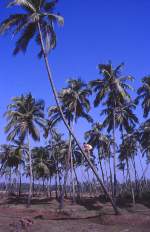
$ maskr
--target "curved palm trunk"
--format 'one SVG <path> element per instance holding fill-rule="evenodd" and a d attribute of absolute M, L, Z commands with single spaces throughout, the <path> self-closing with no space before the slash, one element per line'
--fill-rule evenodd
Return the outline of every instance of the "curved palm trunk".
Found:
<path fill-rule="evenodd" d="M 97 171 L 90 160 L 89 159 L 83 150 L 80 144 L 72 131 L 67 122 L 64 115 L 61 107 L 59 103 L 59 100 L 57 92 L 54 85 L 53 81 L 49 64 L 47 55 L 45 51 L 44 43 L 42 34 L 41 29 L 40 23 L 38 21 L 38 26 L 40 37 L 41 42 L 41 46 L 43 53 L 44 58 L 47 71 L 48 75 L 48 78 L 54 95 L 56 103 L 61 115 L 63 121 L 66 127 L 74 139 L 78 146 L 81 152 L 87 161 L 90 167 L 94 173 L 104 192 L 110 201 L 113 207 L 116 214 L 120 213 L 119 212 L 110 196 L 102 182 L 101 179 L 98 174 Z"/>
<path fill-rule="evenodd" d="M 33 178 L 32 163 L 31 150 L 30 145 L 29 134 L 28 132 L 27 139 L 28 145 L 28 149 L 29 163 L 30 178 L 29 191 L 28 196 L 27 207 L 29 207 L 31 203 L 32 193 L 32 188 Z"/>

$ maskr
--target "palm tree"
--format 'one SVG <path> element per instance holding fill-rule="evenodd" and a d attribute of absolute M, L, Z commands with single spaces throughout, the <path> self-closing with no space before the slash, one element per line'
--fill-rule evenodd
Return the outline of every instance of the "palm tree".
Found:
<path fill-rule="evenodd" d="M 114 176 L 114 201 L 116 198 L 117 178 L 116 175 L 116 135 L 115 131 L 116 127 L 116 110 L 120 105 L 129 103 L 130 101 L 130 96 L 127 91 L 127 90 L 132 88 L 125 82 L 128 80 L 133 80 L 133 76 L 122 76 L 121 73 L 121 69 L 123 68 L 124 64 L 122 63 L 115 68 L 114 69 L 110 61 L 108 64 L 98 64 L 99 72 L 102 76 L 102 78 L 100 79 L 94 80 L 90 82 L 90 85 L 93 90 L 96 94 L 96 96 L 94 102 L 94 106 L 97 107 L 101 103 L 106 106 L 108 111 L 109 111 L 111 107 L 112 111 L 112 115 L 111 119 L 112 121 L 113 141 L 114 141 L 113 146 L 113 154 L 114 160 L 113 158 Z"/>
<path fill-rule="evenodd" d="M 68 82 L 68 86 L 61 91 L 59 95 L 60 100 L 61 102 L 63 113 L 68 123 L 72 130 L 73 132 L 75 121 L 76 123 L 77 119 L 81 117 L 86 119 L 88 122 L 92 122 L 92 118 L 91 117 L 88 113 L 90 109 L 90 103 L 88 97 L 91 93 L 90 89 L 86 87 L 88 86 L 80 79 L 69 79 Z M 73 168 L 72 147 L 72 137 L 70 133 L 69 134 L 69 146 L 67 154 L 66 163 L 66 173 L 64 179 L 64 186 L 66 185 L 67 177 L 70 166 L 71 168 L 72 183 L 73 195 L 73 203 L 75 199 L 73 176 Z M 49 108 L 49 113 L 48 128 L 52 128 L 55 124 L 61 120 L 62 120 L 59 109 L 57 106 L 53 106 Z"/>
<path fill-rule="evenodd" d="M 8 169 L 10 170 L 10 183 L 11 181 L 11 177 L 12 171 L 14 171 L 19 174 L 20 178 L 19 191 L 19 197 L 21 193 L 21 173 L 19 173 L 19 169 L 19 167 L 24 166 L 23 154 L 23 150 L 21 146 L 12 145 L 8 145 L 4 144 L 5 145 L 1 145 L 0 152 L 0 160 L 1 166 L 0 171 L 1 173 L 5 173 L 5 170 Z"/>
<path fill-rule="evenodd" d="M 26 139 L 28 149 L 27 154 L 29 159 L 30 175 L 30 183 L 28 199 L 28 205 L 30 205 L 32 194 L 32 184 L 33 180 L 32 165 L 31 149 L 30 142 L 30 137 L 32 137 L 35 141 L 39 141 L 40 139 L 40 134 L 37 126 L 43 127 L 44 123 L 45 123 L 44 118 L 44 103 L 42 100 L 38 100 L 34 99 L 30 93 L 29 94 L 18 97 L 12 99 L 12 104 L 8 105 L 5 115 L 8 122 L 5 128 L 5 132 L 7 133 L 7 140 L 10 141 L 19 140 L 22 145 Z"/>
<path fill-rule="evenodd" d="M 9 6 L 18 6 L 26 12 L 24 13 L 14 14 L 10 15 L 7 19 L 2 22 L 0 26 L 0 33 L 2 34 L 9 30 L 11 30 L 14 36 L 19 33 L 20 37 L 17 41 L 15 49 L 13 54 L 16 54 L 21 51 L 25 52 L 29 43 L 31 39 L 35 38 L 36 42 L 40 47 L 40 51 L 39 56 L 44 58 L 45 63 L 49 81 L 55 98 L 56 103 L 61 115 L 63 121 L 66 127 L 78 145 L 83 155 L 86 159 L 101 185 L 105 193 L 109 195 L 103 185 L 101 180 L 96 170 L 88 158 L 83 150 L 81 145 L 69 126 L 65 118 L 61 107 L 56 89 L 52 78 L 50 66 L 48 60 L 48 54 L 56 45 L 56 35 L 54 29 L 54 23 L 57 22 L 61 25 L 63 25 L 64 21 L 62 16 L 53 13 L 53 10 L 58 0 L 54 0 L 50 2 L 46 0 L 40 1 L 42 0 L 15 0 L 10 2 Z"/>
<path fill-rule="evenodd" d="M 68 85 L 67 87 L 63 89 L 60 93 L 60 99 L 62 103 L 63 109 L 65 109 L 65 115 L 69 125 L 72 131 L 74 130 L 75 123 L 76 123 L 78 118 L 85 118 L 88 122 L 92 122 L 93 121 L 90 115 L 88 114 L 90 109 L 90 103 L 88 98 L 91 93 L 91 91 L 83 81 L 79 78 L 77 79 L 70 79 L 67 81 Z M 74 203 L 75 199 L 75 191 L 73 173 L 73 169 L 74 169 L 73 165 L 72 146 L 72 136 L 69 132 L 69 143 L 68 156 L 66 160 L 67 161 L 66 166 L 66 173 L 64 178 L 64 182 L 65 182 L 67 181 L 67 177 L 69 168 L 69 161 L 70 159 L 71 176 L 72 182 L 73 200 Z M 64 187 L 66 184 L 64 183 Z"/>
<path fill-rule="evenodd" d="M 150 76 L 145 76 L 142 80 L 142 85 L 137 91 L 138 96 L 135 101 L 136 105 L 137 104 L 141 101 L 142 101 L 142 105 L 143 113 L 144 118 L 147 118 L 149 114 L 150 110 Z M 143 154 L 146 154 L 147 156 L 147 160 L 149 161 L 150 152 L 149 142 L 150 134 L 150 121 L 149 119 L 142 123 L 142 124 L 139 129 L 139 140 L 142 150 Z M 147 171 L 149 166 L 149 162 L 146 168 L 143 173 L 142 178 L 145 176 L 146 171 Z"/>
<path fill-rule="evenodd" d="M 115 112 L 115 120 L 116 128 L 119 128 L 122 137 L 124 132 L 131 133 L 133 132 L 133 130 L 136 126 L 138 122 L 138 118 L 137 117 L 133 112 L 134 108 L 135 110 L 135 105 L 133 104 L 123 104 L 125 105 L 120 104 L 120 106 L 116 107 Z M 113 130 L 113 109 L 111 106 L 107 108 L 102 110 L 101 115 L 105 115 L 105 118 L 103 122 L 103 127 L 106 127 L 108 132 L 109 132 Z"/>
<path fill-rule="evenodd" d="M 69 79 L 67 82 L 67 87 L 62 89 L 59 96 L 61 101 L 62 101 L 63 106 L 70 112 L 70 117 L 72 113 L 74 116 L 75 117 L 71 117 L 69 125 L 71 122 L 72 121 L 77 121 L 77 119 L 81 117 L 84 118 L 90 122 L 92 122 L 92 119 L 88 113 L 90 110 L 90 104 L 89 99 L 88 99 L 91 94 L 91 91 L 83 81 L 79 78 L 77 79 Z"/>
<path fill-rule="evenodd" d="M 145 118 L 149 115 L 150 109 L 150 76 L 147 76 L 143 78 L 142 81 L 142 86 L 138 89 L 137 94 L 138 92 L 138 97 L 137 97 L 135 102 L 138 104 L 141 99 L 142 101 L 143 115 Z"/>
<path fill-rule="evenodd" d="M 133 202 L 134 205 L 135 203 L 135 197 L 134 190 L 131 177 L 131 169 L 129 164 L 129 160 L 131 160 L 131 162 L 136 155 L 137 155 L 138 151 L 138 144 L 137 133 L 131 133 L 133 134 L 129 134 L 125 136 L 124 137 L 122 143 L 120 146 L 120 150 L 119 159 L 121 163 L 125 161 L 127 168 L 127 173 L 129 177 L 129 181 L 131 189 L 132 196 Z M 135 173 L 135 177 L 136 179 L 136 175 Z"/>
<path fill-rule="evenodd" d="M 108 137 L 103 134 L 102 133 L 102 124 L 98 123 L 94 123 L 92 126 L 91 130 L 85 132 L 85 138 L 88 142 L 87 143 L 92 145 L 93 149 L 96 148 L 98 151 L 98 157 L 101 170 L 102 175 L 103 183 L 105 183 L 104 173 L 102 165 L 102 161 L 103 157 L 105 159 L 107 155 L 111 155 L 107 153 L 110 153 L 110 142 Z"/>
<path fill-rule="evenodd" d="M 31 152 L 32 156 L 32 161 L 33 175 L 34 179 L 36 178 L 37 180 L 42 179 L 43 181 L 43 191 L 44 189 L 44 184 L 46 179 L 48 181 L 51 177 L 51 165 L 49 153 L 48 149 L 45 147 L 34 147 Z M 48 189 L 49 191 L 49 183 L 48 185 Z M 34 182 L 33 181 L 33 186 L 34 186 Z M 34 187 L 33 188 L 33 193 L 34 191 Z M 49 196 L 49 192 L 48 191 L 48 196 Z"/>

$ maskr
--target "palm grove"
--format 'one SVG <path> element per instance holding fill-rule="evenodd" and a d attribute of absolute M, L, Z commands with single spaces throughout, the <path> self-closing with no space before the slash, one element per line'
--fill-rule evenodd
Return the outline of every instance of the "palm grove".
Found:
<path fill-rule="evenodd" d="M 143 78 L 141 87 L 137 90 L 137 99 L 132 99 L 131 94 L 133 89 L 131 85 L 134 78 L 130 75 L 123 75 L 123 63 L 114 68 L 111 62 L 98 65 L 99 73 L 98 79 L 92 80 L 88 83 L 83 82 L 80 78 L 72 78 L 68 81 L 67 86 L 58 93 L 55 87 L 48 58 L 49 54 L 56 46 L 56 34 L 54 28 L 55 24 L 64 25 L 64 20 L 61 15 L 54 12 L 57 0 L 50 1 L 46 0 L 15 0 L 10 2 L 8 6 L 12 8 L 12 14 L 6 19 L 0 25 L 0 34 L 3 35 L 8 31 L 16 36 L 17 40 L 13 54 L 16 55 L 20 52 L 26 52 L 30 40 L 34 39 L 39 48 L 38 54 L 39 58 L 44 59 L 48 80 L 52 89 L 56 104 L 55 106 L 50 106 L 47 113 L 45 110 L 45 105 L 43 100 L 35 99 L 30 93 L 13 98 L 11 103 L 7 108 L 5 115 L 7 122 L 5 129 L 7 136 L 8 144 L 1 145 L 0 158 L 1 164 L 0 173 L 9 179 L 7 186 L 7 191 L 15 191 L 20 197 L 22 189 L 22 177 L 30 180 L 28 192 L 28 205 L 29 207 L 33 195 L 40 191 L 50 197 L 54 188 L 56 198 L 60 200 L 60 207 L 63 208 L 64 196 L 70 194 L 73 202 L 83 196 L 81 194 L 88 191 L 98 197 L 103 191 L 117 214 L 117 198 L 128 193 L 135 205 L 136 198 L 149 188 L 146 176 L 149 160 L 149 150 L 150 122 L 148 118 L 150 109 L 150 77 L 148 76 Z M 85 132 L 85 143 L 91 145 L 93 150 L 88 152 L 73 133 L 79 118 L 87 120 L 91 129 Z M 143 115 L 146 121 L 140 124 L 136 114 L 136 107 L 140 102 L 143 110 Z M 91 116 L 91 105 L 99 108 L 100 115 L 98 123 Z M 40 141 L 41 136 L 45 138 L 46 146 L 31 146 L 31 140 Z M 65 124 L 68 132 L 66 138 L 60 133 L 58 129 L 61 122 Z M 84 169 L 84 173 L 87 173 L 87 179 L 83 181 L 79 172 L 80 169 Z M 13 11 L 17 5 L 24 11 L 13 14 Z M 16 175 L 18 183 L 14 186 L 11 179 Z M 117 173 L 122 173 L 123 179 L 121 183 Z M 140 173 L 137 167 L 137 159 L 140 160 Z M 90 101 L 92 95 L 94 98 L 94 102 Z M 40 183 L 37 188 L 37 180 Z M 93 178 L 90 177 L 93 172 Z"/>

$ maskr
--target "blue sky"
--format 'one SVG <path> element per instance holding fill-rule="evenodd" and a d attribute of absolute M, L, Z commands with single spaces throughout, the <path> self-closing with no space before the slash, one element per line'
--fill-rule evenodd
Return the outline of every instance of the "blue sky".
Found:
<path fill-rule="evenodd" d="M 65 19 L 65 24 L 63 28 L 57 27 L 58 43 L 57 47 L 50 56 L 50 61 L 55 82 L 58 90 L 65 86 L 67 77 L 80 77 L 87 82 L 98 77 L 97 64 L 112 60 L 114 66 L 125 61 L 125 73 L 135 76 L 134 88 L 140 87 L 140 81 L 143 76 L 150 73 L 150 22 L 149 18 L 150 0 L 71 0 L 60 0 L 58 6 L 57 11 L 61 13 Z M 11 56 L 15 41 L 16 40 L 9 35 L 0 38 L 0 67 L 1 84 L 0 97 L 1 101 L 0 108 L 0 143 L 5 143 L 5 136 L 3 132 L 5 122 L 3 115 L 6 109 L 6 105 L 10 103 L 10 99 L 14 96 L 31 91 L 34 97 L 45 99 L 47 106 L 54 103 L 52 93 L 50 89 L 44 65 L 36 56 L 38 50 L 33 41 L 26 55 L 20 54 L 16 57 Z M 0 21 L 10 14 L 14 9 L 5 9 L 6 0 L 0 0 Z M 82 137 L 83 132 L 88 128 L 88 124 L 81 119 L 76 129 L 77 136 Z M 95 119 L 99 119 L 100 108 L 92 112 Z M 138 116 L 142 118 L 140 108 L 137 112 Z"/>

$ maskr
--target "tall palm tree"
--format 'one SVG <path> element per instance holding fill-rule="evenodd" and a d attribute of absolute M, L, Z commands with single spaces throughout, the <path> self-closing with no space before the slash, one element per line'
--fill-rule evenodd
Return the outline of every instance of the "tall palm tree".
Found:
<path fill-rule="evenodd" d="M 146 118 L 149 116 L 150 110 L 150 76 L 145 76 L 142 80 L 142 85 L 137 91 L 138 97 L 136 98 L 135 103 L 137 104 L 141 101 L 142 101 L 141 103 L 143 111 L 143 115 L 145 119 Z M 139 129 L 139 140 L 142 150 L 143 154 L 146 154 L 148 162 L 149 160 L 150 152 L 149 140 L 150 138 L 150 121 L 149 119 L 142 123 L 142 124 Z M 149 162 L 146 168 L 143 173 L 142 178 L 145 176 L 146 171 L 147 171 L 149 166 Z"/>
<path fill-rule="evenodd" d="M 145 118 L 149 115 L 150 109 L 150 76 L 147 76 L 143 78 L 142 81 L 142 85 L 138 90 L 137 92 L 138 96 L 136 99 L 136 102 L 138 105 L 139 101 L 143 100 L 142 101 L 143 115 Z"/>
<path fill-rule="evenodd" d="M 44 118 L 44 106 L 45 106 L 43 101 L 34 99 L 30 93 L 29 94 L 18 97 L 12 99 L 12 104 L 8 105 L 7 110 L 5 114 L 7 120 L 7 124 L 5 128 L 5 132 L 7 133 L 7 140 L 10 141 L 19 140 L 22 145 L 26 140 L 28 147 L 28 149 L 27 154 L 29 159 L 30 175 L 30 183 L 28 199 L 28 205 L 30 205 L 32 194 L 32 184 L 33 180 L 32 165 L 31 148 L 30 141 L 30 137 L 32 137 L 35 141 L 39 141 L 40 139 L 40 134 L 38 128 L 44 126 L 45 121 Z"/>
<path fill-rule="evenodd" d="M 107 110 L 112 109 L 112 122 L 113 142 L 114 140 L 113 147 L 113 154 L 114 160 L 113 158 L 114 176 L 114 201 L 116 198 L 117 178 L 116 175 L 116 135 L 115 131 L 116 127 L 116 111 L 117 107 L 123 104 L 126 104 L 130 102 L 130 96 L 127 90 L 132 89 L 126 82 L 129 80 L 133 80 L 133 76 L 122 76 L 121 73 L 121 69 L 123 68 L 124 64 L 122 63 L 115 68 L 114 69 L 110 61 L 108 64 L 99 64 L 98 66 L 100 75 L 103 77 L 96 80 L 90 81 L 90 85 L 93 90 L 96 94 L 96 96 L 94 102 L 94 106 L 97 107 L 101 103 L 108 108 L 107 109 Z"/>
<path fill-rule="evenodd" d="M 81 145 L 69 126 L 65 118 L 61 107 L 56 89 L 52 78 L 50 66 L 48 60 L 48 54 L 56 45 L 56 35 L 54 29 L 54 23 L 57 22 L 61 25 L 63 25 L 64 21 L 62 17 L 58 14 L 54 14 L 53 10 L 57 2 L 57 0 L 50 1 L 46 0 L 40 1 L 42 0 L 15 0 L 10 2 L 9 6 L 18 6 L 23 9 L 25 13 L 13 14 L 7 19 L 2 22 L 0 26 L 0 33 L 2 34 L 9 30 L 11 30 L 14 36 L 19 33 L 20 37 L 17 41 L 15 49 L 13 54 L 16 54 L 21 51 L 25 52 L 29 43 L 31 39 L 35 38 L 36 42 L 40 47 L 40 51 L 39 56 L 42 57 L 43 55 L 49 80 L 55 99 L 56 103 L 58 107 L 63 121 L 68 130 L 73 137 L 77 143 L 82 153 L 86 159 L 101 185 L 105 193 L 109 195 L 104 187 L 100 178 L 96 170 L 88 158 L 83 150 Z"/>

